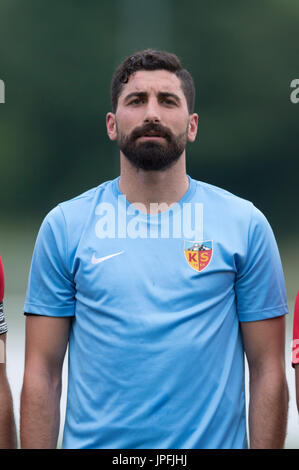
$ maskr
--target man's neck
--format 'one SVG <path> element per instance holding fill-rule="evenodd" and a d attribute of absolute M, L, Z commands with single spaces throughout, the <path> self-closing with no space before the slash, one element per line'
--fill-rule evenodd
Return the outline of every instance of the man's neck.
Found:
<path fill-rule="evenodd" d="M 146 211 L 153 213 L 160 212 L 181 199 L 187 191 L 189 186 L 189 181 L 186 174 L 185 157 L 185 152 L 176 163 L 170 168 L 164 171 L 147 171 L 136 169 L 121 153 L 121 171 L 119 183 L 120 190 L 126 197 L 129 202 L 136 205 L 138 203 L 142 204 L 146 207 Z M 156 205 L 161 205 L 159 209 Z"/>

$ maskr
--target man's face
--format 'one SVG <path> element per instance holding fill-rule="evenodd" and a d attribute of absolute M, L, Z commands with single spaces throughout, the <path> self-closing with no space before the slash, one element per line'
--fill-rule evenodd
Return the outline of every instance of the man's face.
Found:
<path fill-rule="evenodd" d="M 135 167 L 148 171 L 154 171 L 165 170 L 178 160 L 185 150 L 187 140 L 195 140 L 194 129 L 197 125 L 197 115 L 189 115 L 186 99 L 181 87 L 181 82 L 175 74 L 164 70 L 139 71 L 132 75 L 120 94 L 116 114 L 108 113 L 107 118 L 108 134 L 112 140 L 117 140 L 120 150 L 124 155 Z"/>

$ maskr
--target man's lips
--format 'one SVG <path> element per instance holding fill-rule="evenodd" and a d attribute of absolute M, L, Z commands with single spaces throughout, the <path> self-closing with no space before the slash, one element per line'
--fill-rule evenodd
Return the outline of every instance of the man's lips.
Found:
<path fill-rule="evenodd" d="M 138 139 L 149 140 L 157 140 L 163 139 L 167 138 L 163 135 L 158 133 L 146 133 L 137 137 Z"/>
<path fill-rule="evenodd" d="M 134 140 L 140 140 L 138 139 L 147 140 L 166 140 L 170 141 L 171 139 L 170 133 L 165 130 L 162 130 L 164 129 L 152 126 L 148 128 L 145 127 L 137 130 L 136 131 L 132 136 Z"/>
<path fill-rule="evenodd" d="M 164 136 L 154 135 L 145 135 L 141 136 L 138 138 L 143 139 L 162 139 L 166 138 Z"/>

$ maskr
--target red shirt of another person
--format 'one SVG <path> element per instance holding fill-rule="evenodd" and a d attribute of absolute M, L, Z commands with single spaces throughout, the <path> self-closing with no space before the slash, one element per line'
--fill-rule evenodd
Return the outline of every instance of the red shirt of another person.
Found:
<path fill-rule="evenodd" d="M 299 364 L 299 291 L 298 291 L 295 303 L 294 315 L 293 332 L 293 339 L 292 358 L 292 365 Z"/>

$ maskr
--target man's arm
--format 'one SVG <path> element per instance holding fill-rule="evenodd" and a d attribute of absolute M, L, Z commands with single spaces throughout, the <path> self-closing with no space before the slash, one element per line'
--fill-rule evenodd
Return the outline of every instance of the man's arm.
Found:
<path fill-rule="evenodd" d="M 285 373 L 285 317 L 282 316 L 264 320 L 248 322 L 241 322 L 241 327 L 245 352 L 247 357 L 249 369 L 250 392 L 249 413 L 249 428 L 250 448 L 255 449 L 274 449 L 283 448 L 286 434 L 288 407 L 288 388 Z"/>
<path fill-rule="evenodd" d="M 5 354 L 6 344 L 6 334 L 2 334 L 0 337 L 0 449 L 13 449 L 17 447 L 16 429 L 15 424 L 13 409 L 13 405 L 11 393 L 9 385 L 6 374 Z"/>
<path fill-rule="evenodd" d="M 44 449 L 51 448 L 56 448 L 60 422 L 60 404 L 63 362 L 68 342 L 71 321 L 71 317 L 50 317 L 35 315 L 29 315 L 26 319 L 26 339 L 25 368 L 21 399 L 21 415 L 20 426 L 21 448 L 40 448 Z"/>

